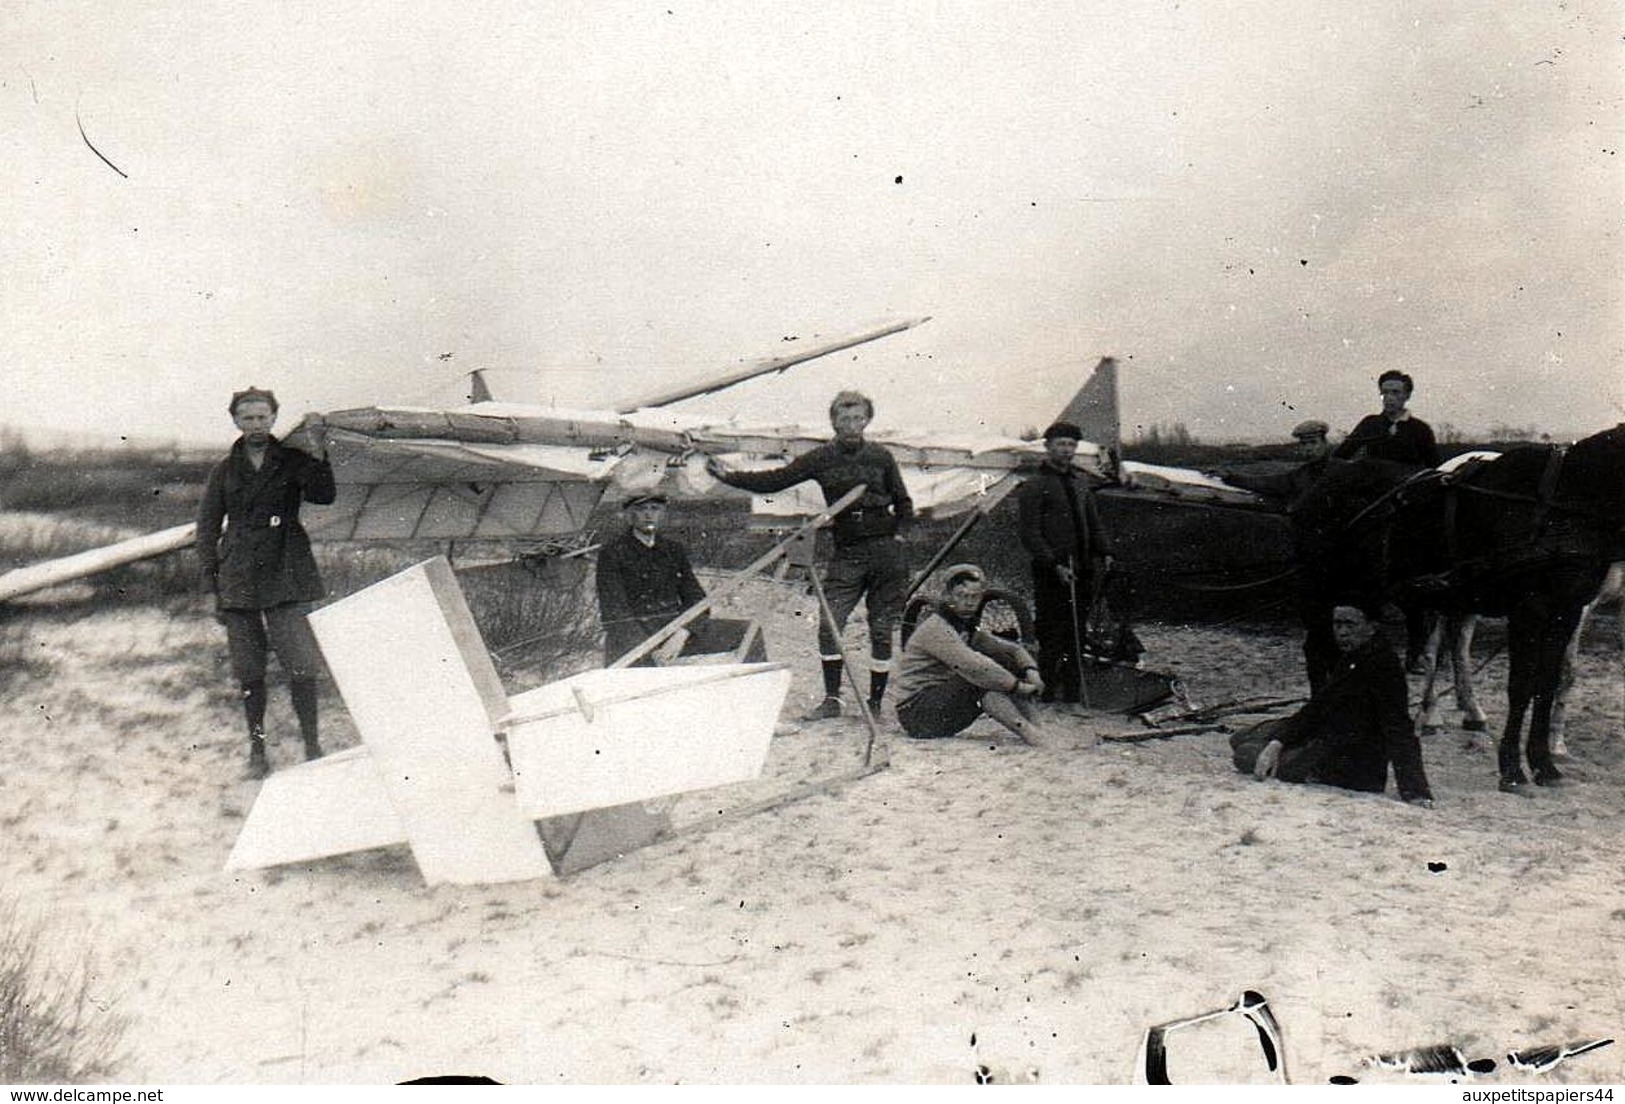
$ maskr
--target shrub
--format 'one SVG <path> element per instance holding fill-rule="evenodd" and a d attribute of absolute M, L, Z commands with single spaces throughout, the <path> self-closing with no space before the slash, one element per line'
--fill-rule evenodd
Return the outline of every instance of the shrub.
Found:
<path fill-rule="evenodd" d="M 23 923 L 14 905 L 0 910 L 0 1083 L 82 1083 L 108 1079 L 120 1061 L 119 1044 L 127 1023 L 124 1017 L 103 1011 L 90 1000 L 92 966 L 87 956 L 69 971 L 48 967 L 40 928 Z"/>
<path fill-rule="evenodd" d="M 527 684 L 551 681 L 601 665 L 596 595 L 589 566 L 583 557 L 569 560 L 530 559 L 458 569 L 459 581 L 487 648 L 492 651 L 505 678 Z"/>

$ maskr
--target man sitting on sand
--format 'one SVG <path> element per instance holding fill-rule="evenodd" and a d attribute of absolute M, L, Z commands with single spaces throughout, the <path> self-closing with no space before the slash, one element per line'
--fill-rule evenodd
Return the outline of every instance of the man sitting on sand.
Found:
<path fill-rule="evenodd" d="M 1273 777 L 1288 782 L 1316 782 L 1364 792 L 1383 793 L 1391 763 L 1400 797 L 1408 803 L 1432 807 L 1432 798 L 1410 714 L 1405 674 L 1388 643 L 1365 611 L 1340 605 L 1333 610 L 1332 632 L 1342 656 L 1333 675 L 1315 691 L 1309 703 L 1289 718 L 1266 722 L 1238 733 L 1231 740 L 1236 767 L 1261 779 Z"/>
<path fill-rule="evenodd" d="M 600 618 L 605 634 L 605 661 L 608 665 L 637 646 L 706 596 L 694 573 L 685 547 L 662 533 L 668 501 L 664 494 L 633 494 L 623 504 L 623 512 L 629 515 L 632 523 L 620 535 L 607 542 L 597 557 L 596 578 Z M 673 635 L 661 648 L 634 665 L 652 666 L 676 657 L 737 651 L 752 626 L 748 621 L 701 616 Z M 758 663 L 767 657 L 760 634 L 755 635 L 744 660 Z"/>
<path fill-rule="evenodd" d="M 1035 660 L 1024 648 L 979 628 L 976 623 L 986 586 L 983 570 L 968 563 L 947 568 L 942 596 L 935 611 L 918 626 L 902 652 L 898 681 L 898 718 L 907 736 L 923 739 L 950 737 L 960 732 L 985 713 L 1031 745 L 1043 746 L 1052 741 L 1038 719 L 1037 698 L 1044 688 Z"/>

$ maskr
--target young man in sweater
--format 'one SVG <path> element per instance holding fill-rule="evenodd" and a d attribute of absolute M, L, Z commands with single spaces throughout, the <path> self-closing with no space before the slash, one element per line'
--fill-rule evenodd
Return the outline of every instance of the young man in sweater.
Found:
<path fill-rule="evenodd" d="M 861 597 L 866 600 L 871 658 L 868 702 L 871 713 L 879 710 L 891 669 L 892 641 L 907 593 L 908 574 L 901 534 L 913 521 L 913 507 L 896 461 L 884 447 L 865 440 L 863 434 L 874 414 L 873 401 L 857 391 L 841 391 L 832 401 L 829 412 L 836 439 L 799 456 L 783 467 L 760 471 L 735 471 L 713 456 L 708 462 L 708 471 L 725 484 L 755 493 L 772 494 L 808 480 L 817 481 L 828 505 L 862 483 L 866 489 L 860 500 L 833 519 L 834 556 L 823 572 L 823 586 L 837 626 L 833 628 L 820 616 L 818 634 L 824 689 L 824 699 L 804 720 L 815 721 L 840 717 L 843 664 L 839 633 Z"/>
<path fill-rule="evenodd" d="M 898 678 L 898 718 L 907 736 L 922 739 L 954 736 L 985 713 L 1029 744 L 1043 747 L 1054 742 L 1039 719 L 1036 699 L 1045 687 L 1033 657 L 1019 645 L 978 628 L 976 621 L 985 591 L 985 574 L 975 565 L 961 564 L 946 569 L 943 595 L 935 611 L 918 626 L 903 651 Z"/>

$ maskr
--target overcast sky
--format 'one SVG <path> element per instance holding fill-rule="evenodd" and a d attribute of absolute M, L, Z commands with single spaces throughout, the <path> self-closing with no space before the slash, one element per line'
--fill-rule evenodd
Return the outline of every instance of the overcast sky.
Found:
<path fill-rule="evenodd" d="M 696 405 L 743 419 L 821 421 L 831 391 L 856 384 L 876 396 L 880 425 L 1016 431 L 1049 419 L 1103 353 L 1120 357 L 1126 425 L 1181 422 L 1203 439 L 1269 439 L 1310 414 L 1345 428 L 1376 406 L 1375 374 L 1390 367 L 1416 374 L 1418 415 L 1473 431 L 1506 422 L 1571 437 L 1625 420 L 1625 170 L 1625 13 L 1620 2 L 1468 0 L 869 2 L 189 3 L 9 0 L 0 50 L 0 348 L 7 386 L 0 422 L 225 443 L 227 395 L 250 382 L 278 390 L 287 429 L 303 410 L 459 400 L 462 370 L 488 366 L 500 398 L 587 407 L 684 379 L 886 319 L 930 313 L 927 326 Z"/>

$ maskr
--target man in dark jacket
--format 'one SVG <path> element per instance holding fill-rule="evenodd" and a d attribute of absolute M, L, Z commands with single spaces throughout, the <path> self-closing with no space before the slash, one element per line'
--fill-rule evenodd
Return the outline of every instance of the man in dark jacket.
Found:
<path fill-rule="evenodd" d="M 1414 390 L 1414 381 L 1407 373 L 1389 369 L 1378 377 L 1382 412 L 1364 417 L 1332 454 L 1335 458 L 1345 460 L 1367 458 L 1409 465 L 1419 468 L 1437 467 L 1441 461 L 1434 433 L 1427 424 L 1409 413 L 1406 406 Z"/>
<path fill-rule="evenodd" d="M 1407 802 L 1432 807 L 1431 795 L 1409 709 L 1406 677 L 1396 656 L 1366 613 L 1351 606 L 1338 606 L 1333 613 L 1333 632 L 1342 655 L 1338 670 L 1295 715 L 1238 734 L 1232 741 L 1236 765 L 1260 778 L 1274 777 L 1287 782 L 1316 782 L 1364 792 L 1384 793 L 1391 765 L 1400 797 Z"/>
<path fill-rule="evenodd" d="M 705 597 L 705 591 L 696 578 L 685 547 L 660 533 L 666 516 L 667 498 L 659 494 L 634 494 L 621 506 L 632 520 L 627 529 L 604 545 L 597 558 L 596 579 L 600 618 L 605 634 L 605 663 L 610 665 Z M 669 654 L 693 655 L 736 651 L 751 628 L 750 622 L 702 616 L 681 630 L 658 651 L 661 658 Z M 765 649 L 758 634 L 745 657 L 750 663 L 766 659 Z M 660 661 L 655 654 L 639 659 L 638 666 L 654 666 Z"/>
<path fill-rule="evenodd" d="M 1020 540 L 1032 558 L 1034 623 L 1041 677 L 1045 686 L 1044 700 L 1078 701 L 1081 685 L 1080 648 L 1096 580 L 1102 580 L 1112 561 L 1111 547 L 1090 489 L 1072 464 L 1083 433 L 1074 423 L 1058 422 L 1044 430 L 1046 459 L 1018 490 Z"/>
<path fill-rule="evenodd" d="M 861 597 L 866 600 L 871 656 L 868 702 L 871 712 L 879 710 L 890 673 L 894 632 L 900 619 L 908 585 L 908 573 L 901 543 L 903 530 L 913 521 L 913 507 L 894 457 L 883 447 L 865 440 L 863 434 L 874 414 L 873 402 L 854 390 L 837 393 L 829 410 L 836 439 L 799 456 L 783 467 L 761 471 L 733 471 L 713 456 L 708 462 L 709 473 L 726 484 L 755 493 L 775 493 L 807 480 L 816 480 L 828 505 L 862 483 L 866 489 L 860 500 L 833 519 L 834 557 L 825 570 L 822 581 L 837 625 L 834 631 L 820 616 L 818 632 L 825 697 L 805 720 L 829 719 L 841 716 L 840 693 L 843 663 L 838 633 Z"/>
<path fill-rule="evenodd" d="M 1224 468 L 1218 475 L 1228 483 L 1259 494 L 1285 509 L 1291 523 L 1297 572 L 1295 578 L 1300 616 L 1306 630 L 1303 650 L 1311 690 L 1318 689 L 1335 667 L 1340 656 L 1331 630 L 1337 575 L 1328 564 L 1329 554 L 1325 545 L 1342 540 L 1337 526 L 1358 508 L 1357 504 L 1344 501 L 1347 462 L 1333 459 L 1328 424 L 1319 420 L 1305 420 L 1291 430 L 1297 444 L 1298 462 L 1289 468 L 1261 472 L 1240 468 Z"/>
<path fill-rule="evenodd" d="M 326 505 L 336 499 L 335 475 L 325 455 L 325 438 L 313 433 L 314 455 L 283 445 L 271 433 L 279 407 L 273 393 L 253 387 L 233 395 L 228 409 L 241 435 L 225 458 L 212 469 L 198 512 L 196 546 L 200 567 L 200 589 L 216 596 L 217 615 L 226 627 L 232 671 L 241 688 L 249 735 L 248 777 L 259 779 L 270 772 L 265 748 L 266 668 L 270 651 L 275 651 L 287 677 L 308 760 L 321 756 L 318 729 L 316 679 L 322 660 L 305 616 L 310 603 L 325 595 L 308 537 L 297 518 L 302 501 Z"/>
<path fill-rule="evenodd" d="M 1328 442 L 1329 426 L 1322 420 L 1306 420 L 1293 427 L 1292 435 L 1296 444 L 1297 459 L 1289 465 L 1272 463 L 1266 471 L 1264 464 L 1222 468 L 1217 474 L 1226 483 L 1253 492 L 1288 510 L 1324 475 L 1332 450 Z"/>
<path fill-rule="evenodd" d="M 1414 390 L 1412 376 L 1397 370 L 1387 370 L 1378 377 L 1382 412 L 1364 417 L 1333 453 L 1338 460 L 1370 459 L 1404 466 L 1399 470 L 1436 468 L 1442 461 L 1432 429 L 1426 423 L 1412 416 L 1406 408 Z M 1420 609 L 1408 612 L 1406 667 L 1414 673 L 1423 671 L 1422 654 L 1427 634 L 1426 621 Z"/>

